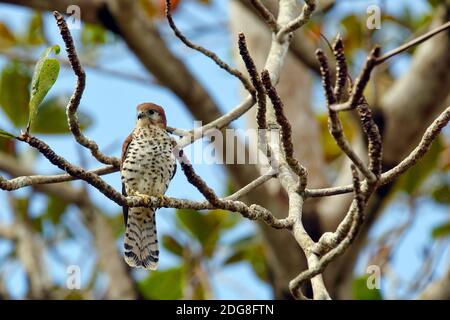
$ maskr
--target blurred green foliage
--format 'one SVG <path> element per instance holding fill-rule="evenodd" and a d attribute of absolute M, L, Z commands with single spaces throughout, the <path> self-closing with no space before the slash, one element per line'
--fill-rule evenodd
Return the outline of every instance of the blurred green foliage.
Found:
<path fill-rule="evenodd" d="M 16 61 L 13 61 L 6 65 L 3 69 L 0 76 L 0 104 L 4 112 L 15 127 L 19 128 L 25 126 L 28 120 L 30 96 L 29 89 L 31 82 L 31 76 L 28 67 L 21 63 Z"/>
<path fill-rule="evenodd" d="M 395 184 L 395 190 L 402 191 L 412 195 L 419 191 L 424 182 L 436 168 L 438 164 L 439 160 L 439 156 L 443 150 L 443 146 L 440 138 L 438 137 L 433 143 L 430 148 L 426 155 L 413 167 L 400 177 Z"/>
<path fill-rule="evenodd" d="M 432 230 L 432 235 L 434 238 L 438 238 L 449 237 L 450 235 L 450 221 L 436 227 Z"/>
<path fill-rule="evenodd" d="M 183 266 L 179 266 L 167 269 L 162 271 L 158 270 L 152 272 L 143 280 L 139 282 L 139 288 L 141 292 L 146 299 L 171 300 L 183 298 L 183 290 L 185 286 L 185 271 Z"/>
<path fill-rule="evenodd" d="M 266 257 L 262 239 L 257 235 L 248 236 L 226 243 L 220 241 L 226 233 L 235 228 L 241 219 L 237 214 L 222 210 L 212 210 L 206 213 L 193 210 L 176 210 L 176 230 L 162 237 L 162 245 L 169 252 L 178 258 L 179 264 L 168 269 L 150 273 L 146 278 L 141 281 L 139 287 L 144 297 L 156 299 L 167 299 L 182 298 L 203 299 L 212 297 L 209 270 L 213 267 L 217 270 L 235 263 L 249 263 L 261 280 L 267 281 L 267 272 Z M 226 254 L 221 253 L 225 248 Z M 184 293 L 180 289 L 184 287 Z M 159 284 L 164 282 L 166 285 Z"/>
<path fill-rule="evenodd" d="M 28 23 L 27 29 L 25 34 L 23 38 L 24 38 L 24 45 L 37 46 L 44 45 L 47 41 L 44 32 L 44 25 L 43 20 L 42 13 L 35 11 Z"/>
<path fill-rule="evenodd" d="M 375 288 L 369 289 L 368 285 L 368 281 L 369 275 L 362 275 L 364 276 L 357 277 L 353 280 L 352 287 L 352 295 L 355 300 L 383 300 L 380 289 Z"/>

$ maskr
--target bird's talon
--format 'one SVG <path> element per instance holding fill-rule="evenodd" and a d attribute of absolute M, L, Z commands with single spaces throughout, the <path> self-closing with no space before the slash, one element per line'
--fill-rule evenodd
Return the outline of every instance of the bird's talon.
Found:
<path fill-rule="evenodd" d="M 146 205 L 147 204 L 151 203 L 151 197 L 145 194 L 140 193 L 137 191 L 132 191 L 132 195 L 135 196 L 137 196 L 143 198 L 143 199 Z"/>
<path fill-rule="evenodd" d="M 166 198 L 163 194 L 161 194 L 157 196 L 159 200 L 159 203 L 160 205 L 164 203 Z"/>

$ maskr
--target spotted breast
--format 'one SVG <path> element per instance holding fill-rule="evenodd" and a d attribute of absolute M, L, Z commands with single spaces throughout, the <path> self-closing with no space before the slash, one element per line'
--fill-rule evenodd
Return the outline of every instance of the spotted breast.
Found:
<path fill-rule="evenodd" d="M 127 195 L 136 195 L 159 196 L 165 193 L 176 169 L 176 162 L 173 152 L 173 146 L 172 141 L 166 130 L 156 126 L 144 126 L 135 128 L 131 135 L 131 139 L 125 152 L 121 169 L 121 178 Z M 154 209 L 138 207 L 128 209 L 128 214 L 125 218 L 126 222 L 126 227 L 124 244 L 125 250 L 125 260 L 131 266 L 153 270 L 157 268 L 159 253 Z"/>

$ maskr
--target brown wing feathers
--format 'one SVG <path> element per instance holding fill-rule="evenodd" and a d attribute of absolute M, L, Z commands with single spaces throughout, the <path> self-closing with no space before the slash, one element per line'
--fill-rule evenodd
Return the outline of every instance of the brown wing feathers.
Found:
<path fill-rule="evenodd" d="M 123 163 L 126 157 L 130 143 L 131 143 L 133 136 L 131 133 L 126 139 L 123 144 L 122 147 L 121 161 L 121 165 L 123 165 Z M 127 224 L 128 216 L 128 209 L 130 209 L 126 206 L 123 206 L 122 209 L 123 209 L 123 213 L 125 225 Z M 127 196 L 125 185 L 122 182 L 122 194 L 125 196 Z"/>

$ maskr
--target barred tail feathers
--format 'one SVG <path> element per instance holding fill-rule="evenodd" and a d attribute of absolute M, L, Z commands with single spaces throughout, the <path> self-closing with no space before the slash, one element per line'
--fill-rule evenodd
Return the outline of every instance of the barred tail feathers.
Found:
<path fill-rule="evenodd" d="M 125 261 L 132 267 L 140 267 L 149 270 L 156 270 L 158 265 L 159 253 L 156 227 L 155 220 L 155 209 L 135 207 L 137 208 L 130 208 L 128 214 L 128 218 L 126 226 L 124 243 L 125 255 Z"/>

